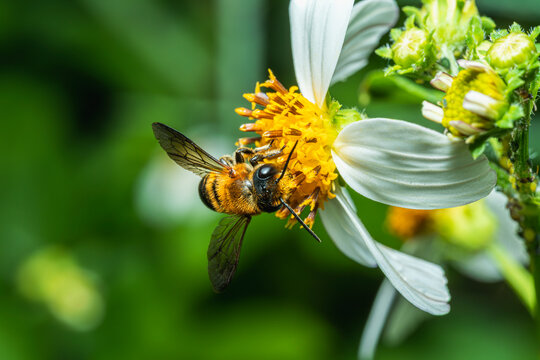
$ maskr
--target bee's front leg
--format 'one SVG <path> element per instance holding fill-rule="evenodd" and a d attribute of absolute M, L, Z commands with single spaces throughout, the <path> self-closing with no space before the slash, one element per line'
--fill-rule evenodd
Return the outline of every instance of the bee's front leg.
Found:
<path fill-rule="evenodd" d="M 234 157 L 236 164 L 243 163 L 246 161 L 245 155 L 251 155 L 255 154 L 255 149 L 253 149 L 245 147 L 240 147 L 242 148 L 238 148 L 234 153 Z"/>
<path fill-rule="evenodd" d="M 259 162 L 265 159 L 272 159 L 281 156 L 285 147 L 284 145 L 281 149 L 279 149 L 269 150 L 263 153 L 258 153 L 249 159 L 250 165 L 254 166 Z"/>

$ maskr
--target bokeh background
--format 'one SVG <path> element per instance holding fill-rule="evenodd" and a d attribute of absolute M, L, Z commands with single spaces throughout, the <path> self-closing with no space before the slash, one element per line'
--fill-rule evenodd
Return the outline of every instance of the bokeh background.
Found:
<path fill-rule="evenodd" d="M 153 137 L 150 124 L 157 120 L 180 130 L 214 154 L 232 153 L 242 119 L 233 112 L 235 107 L 248 105 L 241 95 L 252 90 L 256 81 L 264 80 L 270 67 L 287 87 L 295 83 L 290 46 L 287 0 L 73 0 L 0 1 L 0 359 L 355 359 L 359 338 L 382 275 L 377 269 L 366 269 L 340 254 L 317 221 L 314 228 L 324 242 L 318 245 L 305 231 L 284 229 L 284 223 L 269 214 L 256 217 L 248 230 L 237 275 L 225 294 L 213 294 L 207 276 L 206 250 L 210 235 L 220 216 L 204 208 L 197 196 L 197 177 L 171 164 Z M 449 269 L 448 274 L 453 306 L 449 316 L 429 318 L 405 343 L 398 346 L 380 345 L 379 359 L 534 358 L 536 344 L 529 316 L 505 283 L 487 285 L 470 280 Z M 420 115 L 420 99 L 381 87 L 370 92 L 369 104 L 361 85 L 369 71 L 386 66 L 384 61 L 373 55 L 371 64 L 348 81 L 332 87 L 332 95 L 348 106 L 367 106 L 368 115 L 407 119 L 431 127 Z M 517 21 L 526 28 L 539 24 L 540 3 L 536 0 L 477 1 L 480 12 L 493 18 L 501 28 Z M 376 240 L 398 247 L 400 243 L 386 231 L 383 221 L 387 207 L 356 196 L 359 213 Z M 531 138 L 538 152 L 539 126 L 534 123 Z"/>

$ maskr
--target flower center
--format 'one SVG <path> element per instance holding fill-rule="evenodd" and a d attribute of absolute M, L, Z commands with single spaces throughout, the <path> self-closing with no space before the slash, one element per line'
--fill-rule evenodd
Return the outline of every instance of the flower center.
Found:
<path fill-rule="evenodd" d="M 428 230 L 429 225 L 431 218 L 431 212 L 428 210 L 421 210 L 393 207 L 389 207 L 386 219 L 386 222 L 390 232 L 397 236 L 401 239 L 405 241 Z"/>
<path fill-rule="evenodd" d="M 247 117 L 255 122 L 243 124 L 240 128 L 241 131 L 257 133 L 257 137 L 239 139 L 239 145 L 246 145 L 254 142 L 256 146 L 263 146 L 271 143 L 272 148 L 283 149 L 282 155 L 276 158 L 264 161 L 283 167 L 293 146 L 297 141 L 297 146 L 286 171 L 292 178 L 290 194 L 286 200 L 296 213 L 300 213 L 308 206 L 310 211 L 304 222 L 311 228 L 318 208 L 323 208 L 324 201 L 333 198 L 333 182 L 337 177 L 336 167 L 331 154 L 331 147 L 337 135 L 337 131 L 332 125 L 332 120 L 326 106 L 320 108 L 306 99 L 295 85 L 287 90 L 276 78 L 269 69 L 269 79 L 261 84 L 257 83 L 254 93 L 243 94 L 245 99 L 252 103 L 252 109 L 237 108 L 236 112 L 240 115 Z M 287 209 L 282 208 L 275 215 L 282 219 L 290 218 L 286 226 L 291 227 L 296 222 Z M 262 87 L 268 90 L 262 93 Z"/>
<path fill-rule="evenodd" d="M 481 130 L 491 129 L 494 125 L 492 121 L 464 108 L 463 103 L 466 95 L 472 90 L 488 96 L 495 100 L 502 101 L 504 98 L 503 94 L 504 84 L 495 72 L 487 71 L 483 71 L 476 69 L 466 69 L 459 72 L 459 73 L 453 81 L 451 86 L 448 90 L 443 103 L 444 116 L 441 123 L 454 135 L 460 136 L 460 131 L 452 126 L 452 121 L 463 122 Z"/>

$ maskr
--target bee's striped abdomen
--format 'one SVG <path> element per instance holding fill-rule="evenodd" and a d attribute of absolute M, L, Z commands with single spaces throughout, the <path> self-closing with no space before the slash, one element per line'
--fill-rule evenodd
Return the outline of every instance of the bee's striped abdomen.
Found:
<path fill-rule="evenodd" d="M 213 174 L 209 174 L 204 176 L 199 185 L 199 195 L 203 203 L 209 208 L 214 211 L 218 211 L 219 213 L 221 207 L 216 188 L 217 186 L 217 177 Z"/>

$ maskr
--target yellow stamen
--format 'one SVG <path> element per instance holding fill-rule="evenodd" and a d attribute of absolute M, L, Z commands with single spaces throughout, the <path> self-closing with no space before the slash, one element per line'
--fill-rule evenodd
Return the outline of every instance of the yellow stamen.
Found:
<path fill-rule="evenodd" d="M 322 108 L 310 102 L 298 91 L 298 87 L 294 86 L 287 90 L 269 69 L 269 79 L 261 84 L 257 83 L 254 93 L 244 94 L 244 98 L 252 103 L 252 112 L 244 108 L 235 109 L 238 114 L 257 121 L 242 125 L 239 130 L 256 132 L 261 138 L 255 141 L 255 146 L 263 146 L 272 142 L 272 148 L 279 149 L 283 148 L 283 154 L 277 158 L 264 161 L 283 166 L 294 144 L 298 142 L 295 152 L 292 156 L 288 168 L 288 173 L 291 180 L 291 188 L 286 200 L 295 211 L 301 212 L 305 207 L 309 207 L 310 212 L 304 221 L 310 228 L 313 224 L 317 210 L 322 207 L 325 201 L 334 197 L 333 191 L 333 182 L 337 177 L 336 167 L 332 159 L 331 147 L 337 135 L 337 131 L 333 127 L 326 107 Z M 289 218 L 288 226 L 292 226 L 296 222 L 287 209 L 282 209 L 275 214 L 282 219 Z M 268 89 L 266 93 L 261 92 L 262 88 Z"/>

